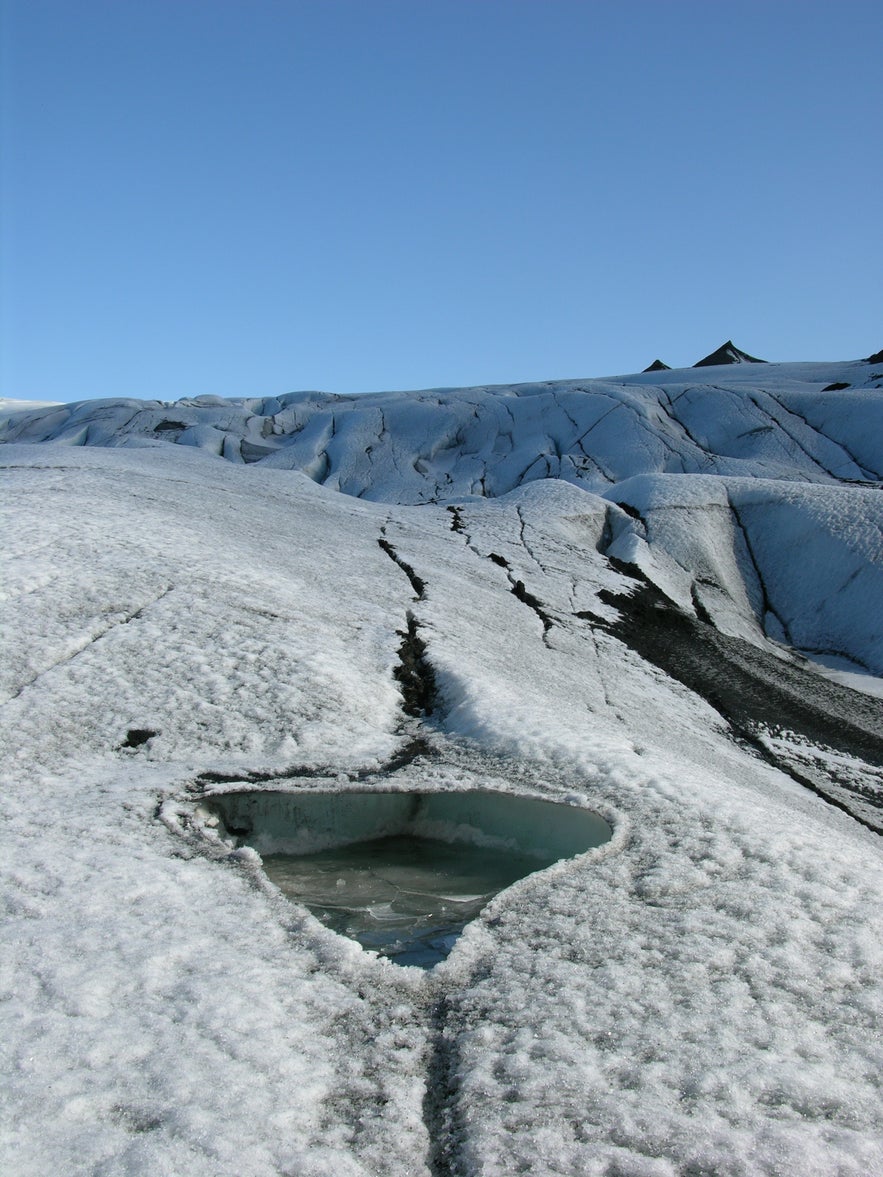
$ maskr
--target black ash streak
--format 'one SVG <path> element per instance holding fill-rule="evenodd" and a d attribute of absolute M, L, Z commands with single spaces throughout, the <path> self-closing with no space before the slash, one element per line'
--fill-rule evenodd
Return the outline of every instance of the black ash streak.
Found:
<path fill-rule="evenodd" d="M 883 834 L 883 812 L 879 823 L 871 822 L 825 788 L 824 781 L 813 781 L 771 750 L 762 738 L 776 729 L 795 733 L 814 743 L 883 767 L 883 702 L 853 691 L 736 637 L 725 634 L 676 607 L 651 582 L 643 581 L 632 594 L 615 594 L 602 589 L 598 598 L 618 611 L 620 619 L 612 623 L 590 614 L 576 615 L 613 634 L 641 656 L 706 700 L 728 723 L 736 737 L 753 748 L 763 758 L 833 806 L 843 810 L 867 828 Z M 876 799 L 861 797 L 864 802 L 879 805 Z"/>

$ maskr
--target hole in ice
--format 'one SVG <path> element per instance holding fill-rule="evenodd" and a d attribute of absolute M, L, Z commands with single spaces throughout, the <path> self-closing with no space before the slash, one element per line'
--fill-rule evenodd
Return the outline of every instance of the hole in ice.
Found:
<path fill-rule="evenodd" d="M 157 731 L 150 729 L 129 729 L 125 739 L 120 746 L 122 748 L 133 748 L 142 746 L 155 736 L 157 735 Z"/>
<path fill-rule="evenodd" d="M 369 792 L 300 793 L 240 792 L 213 796 L 207 805 L 216 812 L 228 834 L 261 853 L 265 873 L 289 899 L 302 903 L 329 928 L 400 964 L 430 968 L 447 956 L 462 930 L 496 894 L 523 877 L 610 840 L 612 829 L 596 813 L 564 804 L 487 791 L 471 790 L 445 793 Z"/>

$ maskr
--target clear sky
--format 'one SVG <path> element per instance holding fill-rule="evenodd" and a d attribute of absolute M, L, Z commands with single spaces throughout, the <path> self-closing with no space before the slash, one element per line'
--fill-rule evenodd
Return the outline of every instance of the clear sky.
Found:
<path fill-rule="evenodd" d="M 731 0 L 43 0 L 2 0 L 2 271 L 0 396 L 67 400 L 104 396 L 272 395 L 303 388 L 348 392 L 607 375 L 640 370 L 658 355 L 673 366 L 691 364 L 728 338 L 763 359 L 854 359 L 883 347 L 883 7 L 878 0 Z"/>

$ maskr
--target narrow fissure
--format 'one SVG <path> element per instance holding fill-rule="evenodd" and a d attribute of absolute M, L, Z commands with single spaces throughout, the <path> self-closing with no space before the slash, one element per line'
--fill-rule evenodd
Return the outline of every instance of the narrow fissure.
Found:
<path fill-rule="evenodd" d="M 402 640 L 398 650 L 399 665 L 393 670 L 393 675 L 401 690 L 403 711 L 410 718 L 424 719 L 432 715 L 437 710 L 438 692 L 434 670 L 428 657 L 426 645 L 420 634 L 420 625 L 412 611 L 408 609 L 405 617 L 406 629 L 396 631 Z M 422 601 L 425 596 L 426 583 L 399 554 L 386 537 L 384 527 L 378 541 L 379 546 L 407 576 L 414 594 L 415 601 Z"/>
<path fill-rule="evenodd" d="M 530 558 L 545 575 L 546 570 L 532 549 L 526 537 L 527 523 L 521 508 L 517 506 L 516 510 L 520 524 L 519 537 L 520 542 L 525 551 Z"/>
<path fill-rule="evenodd" d="M 769 597 L 764 579 L 746 528 L 739 511 L 728 494 L 727 498 L 730 509 L 741 534 L 746 552 L 753 568 L 761 596 L 763 615 L 760 619 L 763 630 L 767 634 L 767 616 L 774 618 L 788 642 L 793 644 L 789 630 L 784 620 L 773 607 Z"/>
<path fill-rule="evenodd" d="M 813 455 L 807 447 L 793 431 L 787 427 L 784 421 L 772 411 L 761 404 L 757 396 L 749 395 L 748 399 L 777 426 L 786 437 L 799 449 L 802 454 L 820 470 L 831 478 L 836 480 L 837 476 L 818 458 Z M 782 413 L 797 416 L 776 400 L 769 394 L 764 394 L 778 406 Z M 802 418 L 798 417 L 805 424 L 809 424 Z M 811 431 L 818 435 L 818 430 Z"/>
<path fill-rule="evenodd" d="M 437 707 L 437 686 L 434 670 L 427 656 L 426 644 L 420 636 L 418 622 L 409 609 L 406 614 L 406 630 L 397 632 L 402 639 L 398 652 L 399 662 L 393 673 L 401 689 L 404 713 L 413 718 L 424 718 L 432 715 Z"/>
<path fill-rule="evenodd" d="M 835 439 L 813 425 L 804 415 L 797 412 L 792 408 L 786 408 L 774 394 L 768 392 L 767 395 L 784 411 L 797 418 L 810 430 L 830 443 L 837 446 L 854 466 L 863 476 L 864 480 L 874 482 L 880 479 L 880 472 L 874 471 L 862 465 L 842 440 Z M 835 384 L 822 391 L 837 390 L 841 387 L 849 387 L 849 385 L 841 385 Z M 861 485 L 861 480 L 849 479 L 838 477 L 839 481 L 855 482 Z"/>
<path fill-rule="evenodd" d="M 408 563 L 401 558 L 391 543 L 382 535 L 378 540 L 379 546 L 407 576 L 415 595 L 416 600 L 423 600 L 425 593 L 425 583 Z"/>
<path fill-rule="evenodd" d="M 544 636 L 552 627 L 554 623 L 550 616 L 544 609 L 540 601 L 527 590 L 523 582 L 513 576 L 510 571 L 509 576 L 510 590 L 517 599 L 528 607 L 533 610 L 542 623 Z"/>
<path fill-rule="evenodd" d="M 665 389 L 660 387 L 660 392 L 664 394 L 666 403 L 659 398 L 657 402 L 667 417 L 681 432 L 683 436 L 694 449 L 693 459 L 698 461 L 699 468 L 713 465 L 717 455 L 709 453 L 708 447 L 700 442 L 686 424 L 674 411 L 674 402 Z M 686 392 L 697 391 L 692 387 L 683 391 Z M 683 466 L 684 459 L 682 454 L 678 454 Z M 674 451 L 673 447 L 668 447 Z"/>
<path fill-rule="evenodd" d="M 452 532 L 464 533 L 464 529 L 462 521 L 462 514 L 459 508 L 452 506 L 447 506 L 446 509 L 451 516 L 451 521 L 450 528 Z"/>
<path fill-rule="evenodd" d="M 133 612 L 113 621 L 105 628 L 90 636 L 79 646 L 64 657 L 39 671 L 0 701 L 4 705 L 18 698 L 30 687 L 47 674 L 70 663 L 100 642 L 109 634 L 119 627 L 141 619 L 145 610 L 156 604 L 172 592 L 175 586 L 167 586 L 157 596 L 150 599 Z"/>

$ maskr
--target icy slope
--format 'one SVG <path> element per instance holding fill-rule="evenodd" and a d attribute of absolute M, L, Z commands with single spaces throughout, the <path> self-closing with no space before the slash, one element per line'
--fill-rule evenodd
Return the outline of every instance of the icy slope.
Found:
<path fill-rule="evenodd" d="M 635 520 L 622 528 L 606 554 L 635 563 L 679 605 L 714 623 L 721 630 L 751 639 L 760 633 L 809 653 L 842 656 L 878 675 L 883 674 L 883 630 L 880 608 L 883 597 L 883 500 L 878 489 L 747 479 L 672 475 L 631 478 L 607 492 L 607 498 L 630 510 Z"/>
<path fill-rule="evenodd" d="M 177 444 L 202 448 L 232 461 L 301 470 L 318 482 L 357 497 L 414 504 L 466 495 L 499 496 L 526 482 L 554 476 L 596 491 L 641 473 L 704 473 L 827 482 L 878 482 L 883 476 L 879 439 L 883 426 L 883 371 L 864 361 L 850 364 L 801 365 L 745 364 L 670 371 L 609 380 L 571 381 L 501 387 L 341 397 L 317 393 L 297 393 L 277 398 L 228 401 L 210 397 L 178 402 L 94 401 L 15 415 L 1 431 L 0 440 L 85 445 Z"/>
<path fill-rule="evenodd" d="M 434 418 L 462 413 L 474 442 L 504 401 L 525 415 L 512 447 L 528 458 L 563 389 L 417 395 L 350 400 L 321 450 L 333 470 L 358 463 L 357 421 L 383 409 L 402 423 L 372 454 L 379 493 L 344 495 L 276 462 L 298 443 L 279 443 L 273 458 L 244 465 L 119 423 L 145 413 L 235 440 L 255 403 L 145 409 L 115 402 L 13 416 L 5 434 L 49 442 L 0 447 L 4 470 L 3 855 L 1 1168 L 24 1176 L 49 1173 L 486 1177 L 519 1173 L 660 1177 L 699 1173 L 865 1177 L 883 1169 L 879 1025 L 883 1010 L 881 807 L 883 703 L 827 681 L 788 650 L 793 643 L 880 666 L 881 514 L 875 485 L 844 485 L 794 447 L 786 478 L 758 460 L 725 471 L 711 449 L 692 472 L 638 463 L 630 423 L 655 420 L 649 407 L 692 371 L 620 381 L 624 475 L 594 485 L 530 478 L 499 498 L 454 495 L 435 505 L 406 505 Z M 430 976 L 379 961 L 330 932 L 264 882 L 253 854 L 233 852 L 200 827 L 199 795 L 249 783 L 256 788 L 481 788 L 564 800 L 599 811 L 615 828 L 612 843 L 526 879 L 498 897 Z M 755 404 L 759 378 L 810 422 L 800 440 L 849 448 L 866 473 L 881 469 L 872 365 L 738 366 L 727 369 L 725 405 Z M 490 436 L 472 455 L 465 434 L 450 462 L 453 486 L 494 451 Z M 832 399 L 856 393 L 858 408 L 837 415 Z M 837 377 L 869 388 L 821 393 Z M 724 411 L 704 413 L 705 445 Z M 333 411 L 315 397 L 314 421 Z"/>
<path fill-rule="evenodd" d="M 872 603 L 883 591 L 878 495 L 883 466 L 883 366 L 866 360 L 839 364 L 729 363 L 604 380 L 344 397 L 315 393 L 236 401 L 207 397 L 170 404 L 129 401 L 97 401 L 12 414 L 0 425 L 0 441 L 51 442 L 74 446 L 194 447 L 236 463 L 300 471 L 316 482 L 354 497 L 403 504 L 453 502 L 468 497 L 497 497 L 527 483 L 552 477 L 607 496 L 634 516 L 628 537 L 617 533 L 609 554 L 635 563 L 678 604 L 703 611 L 724 631 L 757 641 L 764 635 L 841 666 L 883 675 L 883 631 Z"/>

